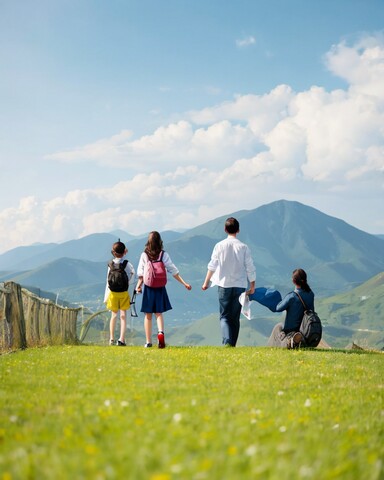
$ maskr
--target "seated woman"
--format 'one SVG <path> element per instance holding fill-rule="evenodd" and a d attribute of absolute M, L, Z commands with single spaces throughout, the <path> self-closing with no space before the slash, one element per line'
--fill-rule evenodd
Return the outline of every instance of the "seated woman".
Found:
<path fill-rule="evenodd" d="M 268 346 L 288 348 L 297 348 L 303 343 L 303 336 L 299 331 L 301 322 L 304 314 L 304 307 L 300 298 L 301 297 L 308 309 L 314 310 L 314 294 L 308 285 L 306 272 L 302 269 L 295 269 L 292 275 L 292 281 L 295 287 L 294 291 L 287 294 L 283 300 L 276 305 L 276 312 L 281 312 L 286 310 L 286 315 L 284 323 L 278 323 L 274 328 L 268 341 Z"/>

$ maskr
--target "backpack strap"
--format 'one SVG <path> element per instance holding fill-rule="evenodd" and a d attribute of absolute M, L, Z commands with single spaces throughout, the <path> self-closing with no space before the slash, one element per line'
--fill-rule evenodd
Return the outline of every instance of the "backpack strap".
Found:
<path fill-rule="evenodd" d="M 294 291 L 294 292 L 299 298 L 304 307 L 305 312 L 307 309 L 308 311 L 307 307 L 302 298 L 298 292 Z"/>
<path fill-rule="evenodd" d="M 147 258 L 147 260 L 152 263 L 154 262 L 158 262 L 163 261 L 162 258 L 163 258 L 164 250 L 161 250 L 160 256 L 156 259 L 158 260 L 151 260 L 146 252 Z"/>
<path fill-rule="evenodd" d="M 119 268 L 125 269 L 128 263 L 128 260 L 124 260 L 124 261 L 118 264 L 119 266 Z M 108 266 L 111 270 L 113 268 L 118 265 L 115 263 L 111 260 L 108 264 Z"/>

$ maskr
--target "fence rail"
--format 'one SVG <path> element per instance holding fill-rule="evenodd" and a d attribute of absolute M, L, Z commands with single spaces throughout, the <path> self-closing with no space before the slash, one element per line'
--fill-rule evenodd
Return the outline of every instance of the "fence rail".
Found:
<path fill-rule="evenodd" d="M 56 344 L 74 344 L 79 342 L 76 334 L 77 316 L 80 308 L 68 308 L 57 305 L 49 300 L 41 298 L 13 282 L 7 282 L 0 286 L 0 351 L 22 349 L 32 346 L 38 346 Z"/>

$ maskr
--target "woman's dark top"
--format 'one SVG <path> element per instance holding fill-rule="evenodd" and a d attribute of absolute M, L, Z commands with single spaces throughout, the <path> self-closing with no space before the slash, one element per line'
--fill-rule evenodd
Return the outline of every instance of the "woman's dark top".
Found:
<path fill-rule="evenodd" d="M 276 307 L 276 311 L 279 312 L 286 310 L 286 315 L 285 320 L 283 326 L 283 330 L 286 334 L 292 331 L 298 331 L 300 327 L 301 322 L 304 312 L 304 307 L 302 303 L 296 293 L 290 291 L 284 298 Z M 308 292 L 296 287 L 295 291 L 299 293 L 305 304 L 307 309 L 314 310 L 314 294 L 311 290 Z"/>

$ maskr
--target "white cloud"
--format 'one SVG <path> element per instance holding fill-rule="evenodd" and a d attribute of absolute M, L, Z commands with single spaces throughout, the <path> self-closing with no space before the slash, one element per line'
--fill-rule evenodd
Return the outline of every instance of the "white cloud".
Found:
<path fill-rule="evenodd" d="M 48 156 L 52 160 L 63 162 L 90 162 L 108 166 L 128 167 L 127 178 L 110 187 L 69 191 L 66 195 L 43 202 L 34 197 L 23 198 L 18 206 L 0 211 L 0 248 L 7 249 L 19 244 L 40 241 L 61 241 L 98 231 L 108 231 L 118 228 L 137 234 L 154 229 L 191 227 L 216 216 L 255 206 L 282 198 L 299 200 L 321 209 L 329 201 L 336 216 L 340 205 L 347 204 L 347 212 L 354 208 L 354 218 L 368 219 L 384 231 L 381 210 L 367 209 L 369 198 L 377 202 L 383 193 L 384 155 L 384 36 L 361 38 L 355 45 L 340 44 L 332 48 L 325 58 L 331 71 L 348 81 L 348 88 L 329 92 L 320 87 L 313 87 L 306 91 L 294 92 L 288 85 L 280 85 L 264 95 L 238 95 L 233 100 L 198 111 L 187 112 L 179 122 L 159 127 L 149 134 L 136 139 L 130 131 L 66 152 L 61 152 Z"/>
<path fill-rule="evenodd" d="M 120 148 L 127 143 L 128 139 L 132 136 L 132 132 L 128 130 L 123 130 L 122 132 L 107 139 L 102 139 L 92 144 L 89 144 L 82 147 L 78 147 L 73 150 L 69 151 L 60 152 L 48 155 L 45 158 L 55 160 L 66 162 L 93 161 L 100 162 L 103 164 L 111 163 L 110 158 L 115 158 L 120 156 Z"/>
<path fill-rule="evenodd" d="M 350 46 L 343 42 L 333 47 L 325 56 L 328 68 L 336 75 L 346 80 L 350 85 L 351 89 L 369 96 L 375 96 L 383 98 L 384 92 L 384 33 L 380 32 L 375 35 L 365 36 L 359 39 L 354 45 Z"/>
<path fill-rule="evenodd" d="M 249 36 L 239 39 L 236 40 L 236 45 L 241 48 L 247 47 L 256 43 L 256 40 L 254 36 Z"/>
<path fill-rule="evenodd" d="M 183 120 L 178 122 L 157 128 L 153 133 L 130 141 L 131 133 L 126 131 L 109 139 L 104 139 L 93 144 L 67 152 L 61 152 L 49 155 L 48 159 L 68 162 L 83 161 L 94 162 L 104 165 L 124 167 L 138 171 L 150 171 L 156 169 L 170 168 L 182 165 L 203 165 L 218 158 L 225 163 L 234 161 L 239 154 L 244 155 L 252 152 L 257 144 L 257 140 L 249 127 L 231 123 L 225 120 L 194 130 L 190 122 Z"/>

